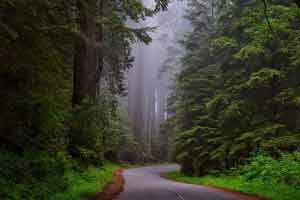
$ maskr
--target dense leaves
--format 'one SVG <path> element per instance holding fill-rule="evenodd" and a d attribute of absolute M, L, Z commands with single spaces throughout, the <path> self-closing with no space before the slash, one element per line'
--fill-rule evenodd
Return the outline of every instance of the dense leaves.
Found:
<path fill-rule="evenodd" d="M 176 157 L 183 167 L 183 172 L 200 175 L 216 169 L 228 169 L 245 162 L 251 153 L 260 150 L 268 151 L 273 156 L 278 156 L 281 151 L 293 151 L 298 150 L 300 145 L 299 114 L 300 105 L 299 96 L 299 66 L 299 50 L 300 10 L 295 4 L 279 1 L 272 1 L 268 6 L 268 25 L 264 8 L 262 1 L 252 1 L 248 3 L 241 1 L 222 2 L 218 1 L 213 4 L 209 1 L 197 1 L 191 0 L 189 4 L 188 17 L 194 29 L 185 38 L 183 42 L 186 52 L 182 60 L 183 67 L 177 76 L 175 94 L 172 98 L 170 108 L 174 113 L 172 120 L 174 124 L 176 135 Z"/>
<path fill-rule="evenodd" d="M 127 26 L 129 20 L 138 23 L 167 8 L 168 0 L 156 0 L 153 8 L 146 8 L 141 1 L 125 1 L 115 0 L 111 1 L 97 0 L 80 1 L 76 0 L 1 0 L 0 5 L 0 111 L 0 157 L 1 181 L 0 199 L 50 199 L 49 190 L 53 193 L 64 191 L 67 186 L 63 177 L 70 168 L 77 170 L 92 165 L 102 165 L 106 159 L 116 160 L 120 151 L 121 142 L 131 144 L 135 143 L 129 139 L 129 125 L 125 124 L 120 111 L 119 96 L 125 94 L 124 79 L 125 74 L 132 65 L 131 48 L 132 43 L 139 41 L 146 43 L 152 42 L 149 33 L 154 28 L 150 27 L 134 28 Z M 19 189 L 20 194 L 11 193 L 15 187 Z M 63 166 L 65 161 L 69 167 Z M 49 186 L 53 185 L 47 192 Z"/>
<path fill-rule="evenodd" d="M 282 154 L 277 158 L 275 159 L 271 156 L 261 152 L 251 156 L 248 163 L 237 168 L 221 173 L 215 170 L 214 174 L 208 175 L 203 177 L 187 176 L 179 172 L 175 172 L 167 174 L 168 177 L 177 181 L 189 183 L 225 188 L 249 194 L 258 196 L 269 199 L 280 200 L 290 200 L 299 199 L 300 195 L 299 174 L 300 172 L 299 153 L 288 153 Z"/>
<path fill-rule="evenodd" d="M 276 160 L 269 156 L 268 155 L 260 154 L 253 156 L 249 159 L 249 164 L 242 167 L 234 172 L 244 177 L 249 181 L 257 179 L 267 183 L 274 183 L 290 185 L 294 187 L 299 187 L 300 183 L 298 178 L 300 171 L 299 166 L 299 153 L 292 153 L 290 154 L 281 154 L 278 160 Z"/>

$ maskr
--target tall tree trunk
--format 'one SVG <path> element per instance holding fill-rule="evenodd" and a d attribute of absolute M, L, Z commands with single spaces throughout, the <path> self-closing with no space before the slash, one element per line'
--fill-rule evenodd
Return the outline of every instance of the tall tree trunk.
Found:
<path fill-rule="evenodd" d="M 74 69 L 74 76 L 73 105 L 80 104 L 84 98 L 89 97 L 92 99 L 95 99 L 97 90 L 97 78 L 98 59 L 99 57 L 97 53 L 97 27 L 96 23 L 97 11 L 97 0 L 89 0 L 85 1 L 77 0 L 77 5 L 79 17 L 80 36 L 76 42 L 75 46 Z"/>
<path fill-rule="evenodd" d="M 100 83 L 103 70 L 104 66 L 104 61 L 103 48 L 104 47 L 99 45 L 97 50 L 98 56 L 98 65 L 96 77 L 97 85 L 96 84 L 97 90 L 96 92 L 100 92 Z M 98 44 L 99 44 L 103 45 L 104 39 L 104 35 L 103 24 L 100 24 L 98 28 L 98 35 L 97 40 Z M 100 0 L 99 3 L 99 15 L 100 17 L 104 16 L 104 1 L 107 1 L 105 0 Z"/>

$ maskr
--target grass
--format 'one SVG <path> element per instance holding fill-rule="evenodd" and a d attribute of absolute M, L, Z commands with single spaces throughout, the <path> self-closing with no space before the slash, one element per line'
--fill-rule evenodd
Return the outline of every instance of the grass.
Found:
<path fill-rule="evenodd" d="M 54 200 L 80 200 L 84 197 L 95 194 L 103 189 L 103 188 L 106 184 L 112 180 L 113 176 L 113 171 L 119 168 L 119 166 L 112 164 L 107 164 L 100 168 L 90 168 L 84 172 L 82 173 L 71 171 L 65 174 L 66 177 L 69 183 L 70 183 L 68 188 L 67 189 L 64 193 L 55 194 L 49 199 Z"/>
<path fill-rule="evenodd" d="M 253 195 L 257 195 L 268 199 L 277 200 L 296 200 L 300 199 L 300 188 L 292 187 L 284 184 L 272 183 L 273 182 L 267 183 L 260 180 L 253 180 L 249 181 L 242 176 L 223 176 L 217 177 L 213 176 L 197 177 L 192 177 L 186 176 L 179 172 L 172 172 L 165 175 L 168 178 L 176 181 L 188 183 L 193 184 L 210 186 L 224 188 L 249 194 Z"/>

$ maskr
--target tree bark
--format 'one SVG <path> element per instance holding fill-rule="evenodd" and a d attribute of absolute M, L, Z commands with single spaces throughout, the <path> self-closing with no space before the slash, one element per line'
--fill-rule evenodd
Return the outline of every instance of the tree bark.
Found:
<path fill-rule="evenodd" d="M 104 66 L 104 61 L 103 46 L 98 46 L 98 52 L 97 50 L 98 56 L 98 65 L 96 77 L 97 85 L 96 85 L 98 94 L 99 94 L 101 87 L 100 89 L 101 83 L 101 78 Z M 104 40 L 104 35 L 103 24 L 100 24 L 98 30 L 98 36 L 97 41 L 99 44 L 103 44 Z M 99 15 L 100 17 L 104 16 L 104 1 L 106 0 L 100 0 L 99 3 Z"/>
<path fill-rule="evenodd" d="M 96 22 L 97 12 L 97 0 L 91 0 L 85 1 L 77 0 L 78 16 L 78 20 L 80 32 L 77 40 L 75 46 L 74 64 L 73 97 L 73 105 L 81 104 L 83 99 L 88 97 L 93 100 L 96 98 L 98 77 L 97 76 L 98 61 L 99 57 L 97 53 L 97 26 Z"/>

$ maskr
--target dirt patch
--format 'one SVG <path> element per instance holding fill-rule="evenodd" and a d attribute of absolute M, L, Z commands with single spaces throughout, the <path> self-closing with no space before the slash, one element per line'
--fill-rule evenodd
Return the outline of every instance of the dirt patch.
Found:
<path fill-rule="evenodd" d="M 87 199 L 90 200 L 112 200 L 116 197 L 122 192 L 124 191 L 124 188 L 125 180 L 123 176 L 123 170 L 119 169 L 120 170 L 116 170 L 113 174 L 113 181 L 105 186 L 102 192 L 95 195 Z"/>

